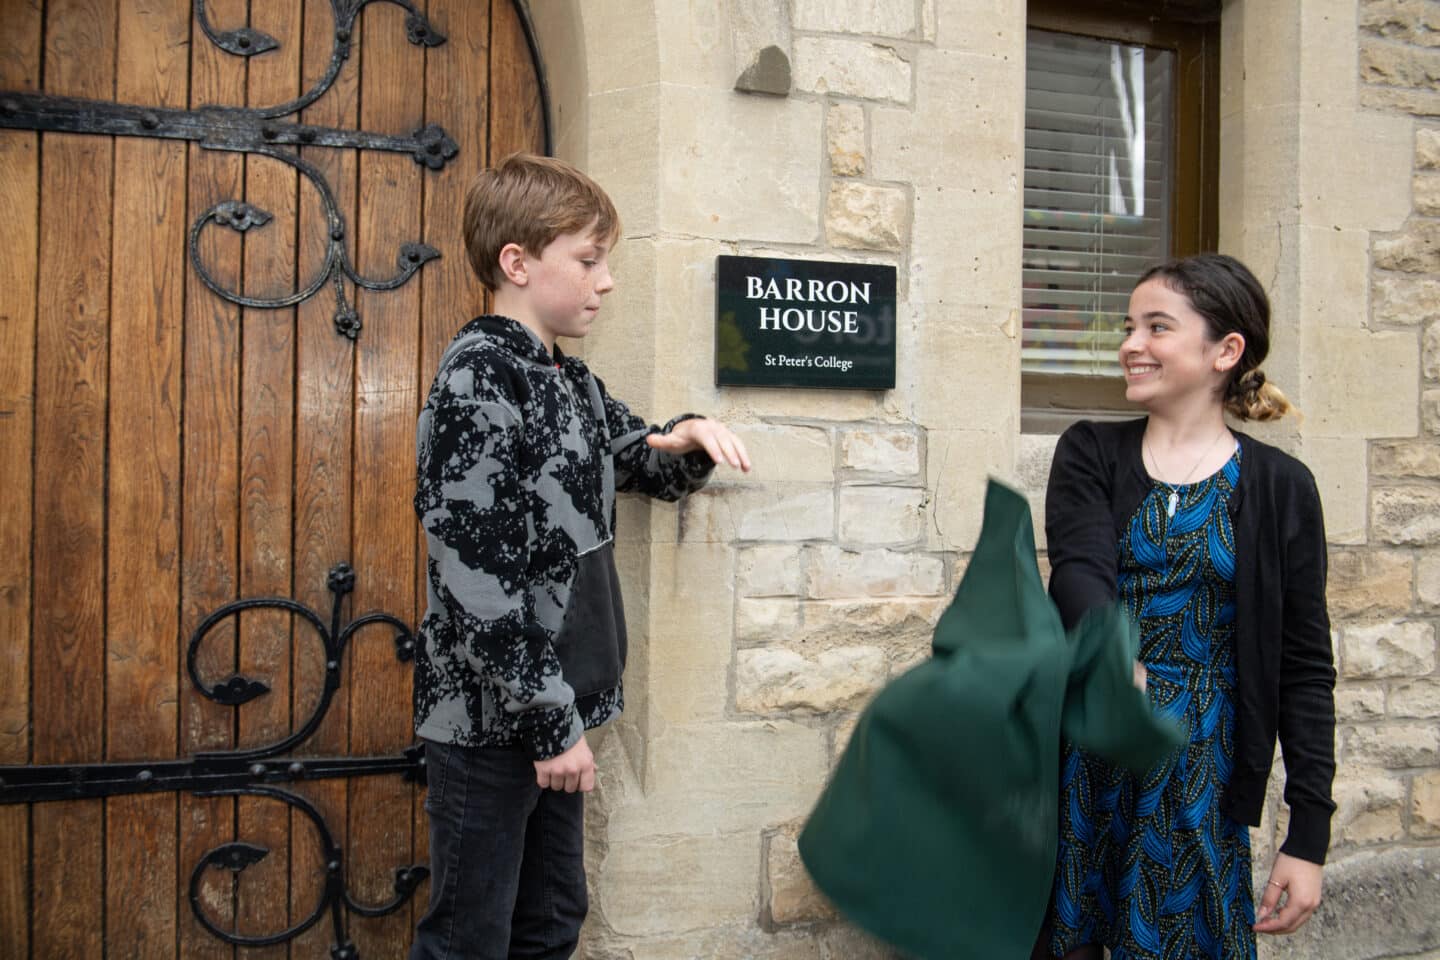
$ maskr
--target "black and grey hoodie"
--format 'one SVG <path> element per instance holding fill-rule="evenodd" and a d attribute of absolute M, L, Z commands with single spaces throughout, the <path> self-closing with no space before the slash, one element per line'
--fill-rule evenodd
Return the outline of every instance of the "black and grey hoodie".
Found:
<path fill-rule="evenodd" d="M 539 338 L 515 320 L 484 315 L 463 327 L 447 349 L 418 422 L 416 510 L 428 539 L 428 606 L 419 630 L 414 683 L 415 730 L 424 739 L 468 746 L 521 746 L 536 760 L 556 756 L 575 743 L 584 731 L 616 717 L 624 704 L 620 680 L 626 653 L 625 626 L 614 559 L 615 491 L 634 491 L 672 501 L 704 485 L 714 465 L 703 452 L 677 457 L 656 451 L 643 441 L 648 433 L 668 431 L 682 416 L 662 427 L 648 426 L 608 393 L 580 360 L 547 352 Z"/>

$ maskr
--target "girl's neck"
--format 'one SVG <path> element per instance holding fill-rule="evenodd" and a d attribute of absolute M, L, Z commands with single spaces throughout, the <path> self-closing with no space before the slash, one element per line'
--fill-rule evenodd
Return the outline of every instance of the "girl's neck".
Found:
<path fill-rule="evenodd" d="M 1145 433 L 1147 442 L 1155 449 L 1171 449 L 1195 445 L 1206 445 L 1213 442 L 1219 433 L 1227 429 L 1222 405 L 1207 397 L 1204 403 L 1150 410 Z"/>

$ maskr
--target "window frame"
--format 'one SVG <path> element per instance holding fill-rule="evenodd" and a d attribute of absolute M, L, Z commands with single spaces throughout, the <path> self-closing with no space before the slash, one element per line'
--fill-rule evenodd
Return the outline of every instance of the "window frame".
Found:
<path fill-rule="evenodd" d="M 1169 201 L 1171 255 L 1184 256 L 1216 248 L 1218 241 L 1219 178 L 1220 0 L 1159 0 L 1153 3 L 1135 3 L 1124 0 L 1028 0 L 1026 27 L 1114 42 L 1122 42 L 1169 50 L 1175 54 L 1173 173 L 1174 185 Z M 1057 374 L 1022 373 L 1022 433 L 1057 433 L 1080 417 L 1116 418 L 1130 415 L 1121 378 Z"/>

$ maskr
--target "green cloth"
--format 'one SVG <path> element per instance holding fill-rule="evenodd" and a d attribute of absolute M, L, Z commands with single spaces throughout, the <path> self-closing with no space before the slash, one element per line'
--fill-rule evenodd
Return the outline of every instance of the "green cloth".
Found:
<path fill-rule="evenodd" d="M 1067 636 L 1039 577 L 1028 504 L 1020 494 L 992 480 L 988 486 L 982 533 L 955 597 L 934 630 L 933 657 L 887 685 L 864 711 L 832 778 L 799 837 L 800 854 L 816 883 L 849 919 L 887 942 L 923 958 L 1028 958 L 1047 906 L 1056 864 L 1060 736 L 1133 770 L 1145 770 L 1182 743 L 1183 731 L 1153 713 L 1144 694 L 1133 686 L 1134 635 L 1123 613 L 1114 605 L 1093 611 Z"/>

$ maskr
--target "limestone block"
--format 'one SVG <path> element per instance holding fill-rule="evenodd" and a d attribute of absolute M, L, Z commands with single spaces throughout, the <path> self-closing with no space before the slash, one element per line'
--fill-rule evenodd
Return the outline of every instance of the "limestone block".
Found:
<path fill-rule="evenodd" d="M 846 960 L 907 960 L 904 955 L 858 928 L 845 923 L 826 928 L 818 934 L 821 941 L 825 946 L 827 957 Z"/>
<path fill-rule="evenodd" d="M 1375 39 L 1364 39 L 1360 46 L 1360 68 L 1362 81 L 1380 85 L 1434 89 L 1440 86 L 1440 51 L 1399 43 Z"/>
<path fill-rule="evenodd" d="M 914 4 L 888 2 L 884 0 L 792 0 L 792 22 L 795 29 L 831 33 L 848 33 L 905 37 L 914 34 L 918 28 Z"/>
<path fill-rule="evenodd" d="M 679 506 L 680 537 L 682 541 L 727 542 L 734 541 L 783 541 L 828 540 L 834 535 L 834 492 L 830 486 L 789 484 L 777 487 L 757 488 L 703 489 L 682 501 Z"/>
<path fill-rule="evenodd" d="M 1417 173 L 1412 180 L 1412 188 L 1415 212 L 1422 215 L 1433 216 L 1440 212 L 1440 175 L 1429 173 Z"/>
<path fill-rule="evenodd" d="M 1249 4 L 1236 17 L 1234 12 L 1223 20 L 1238 20 L 1241 33 L 1236 46 L 1227 49 L 1238 49 L 1243 79 L 1242 101 L 1244 109 L 1254 112 L 1291 105 L 1299 99 L 1302 62 L 1301 18 L 1294 6 L 1282 4 Z"/>
<path fill-rule="evenodd" d="M 1399 778 L 1373 773 L 1358 772 L 1347 777 L 1338 778 L 1334 786 L 1334 798 L 1338 806 L 1332 822 L 1333 841 L 1343 844 L 1362 844 L 1392 841 L 1404 837 L 1405 783 Z"/>
<path fill-rule="evenodd" d="M 771 713 L 781 711 L 822 712 L 859 707 L 885 680 L 887 667 L 883 651 L 876 647 L 854 647 L 824 651 L 811 660 L 789 650 L 769 648 L 739 650 L 736 659 L 736 708 L 742 712 Z"/>
<path fill-rule="evenodd" d="M 856 552 L 830 546 L 821 546 L 810 550 L 805 588 L 806 596 L 819 599 L 844 599 L 858 597 L 931 596 L 941 594 L 946 587 L 944 564 L 939 558 L 922 554 L 902 553 L 881 549 Z"/>
<path fill-rule="evenodd" d="M 1372 492 L 1371 516 L 1373 533 L 1385 542 L 1395 544 L 1429 545 L 1440 543 L 1440 489 L 1407 486 L 1385 488 Z"/>
<path fill-rule="evenodd" d="M 800 548 L 795 546 L 759 546 L 740 551 L 738 555 L 736 579 L 738 593 L 742 597 L 781 597 L 798 596 L 801 591 L 803 579 Z"/>
<path fill-rule="evenodd" d="M 735 617 L 735 640 L 744 644 L 760 644 L 778 642 L 798 634 L 801 624 L 801 607 L 798 600 L 791 598 L 775 598 L 747 599 L 738 601 Z"/>
<path fill-rule="evenodd" d="M 831 754 L 832 764 L 837 763 L 846 748 L 858 724 L 859 712 L 842 716 L 833 729 L 831 737 Z"/>
<path fill-rule="evenodd" d="M 1421 678 L 1393 685 L 1389 695 L 1389 712 L 1391 716 L 1399 718 L 1432 719 L 1440 718 L 1440 681 L 1433 678 Z"/>
<path fill-rule="evenodd" d="M 1019 338 L 1003 330 L 958 322 L 934 322 L 921 329 L 923 353 L 917 359 L 913 373 L 912 394 L 916 421 L 927 429 L 927 471 L 933 479 L 939 453 L 934 433 L 982 433 L 994 431 L 995 436 L 967 455 L 988 454 L 1000 469 L 992 471 L 1003 477 L 1013 477 L 1015 469 L 1013 457 L 1020 402 Z"/>
<path fill-rule="evenodd" d="M 1440 606 L 1440 554 L 1432 552 L 1422 552 L 1417 562 L 1416 577 L 1416 594 L 1421 604 L 1431 608 Z"/>
<path fill-rule="evenodd" d="M 1388 724 L 1357 726 L 1347 731 L 1344 740 L 1344 758 L 1346 763 L 1390 769 L 1400 769 L 1416 767 L 1432 767 L 1440 765 L 1440 727 L 1432 722 L 1395 722 Z"/>
<path fill-rule="evenodd" d="M 923 535 L 923 523 L 925 491 L 909 487 L 882 486 L 843 487 L 839 493 L 838 521 L 840 542 L 851 544 L 909 544 Z"/>
<path fill-rule="evenodd" d="M 1424 0 L 1361 0 L 1359 10 L 1359 26 L 1363 34 L 1428 46 L 1440 46 L 1440 12 Z"/>
<path fill-rule="evenodd" d="M 762 907 L 772 924 L 778 925 L 835 920 L 838 915 L 833 905 L 815 886 L 799 856 L 795 834 L 798 830 L 798 824 L 794 831 L 774 832 L 767 837 L 766 850 L 766 896 Z"/>
<path fill-rule="evenodd" d="M 906 103 L 912 100 L 912 64 L 893 47 L 861 41 L 813 37 L 797 37 L 794 42 L 794 82 L 796 89 L 819 94 L 835 94 L 865 99 Z"/>
<path fill-rule="evenodd" d="M 1358 45 L 1355 27 L 1355 0 L 1307 0 L 1303 14 L 1298 16 L 1300 31 L 1299 43 L 1301 76 L 1300 83 L 1306 100 L 1319 104 L 1341 106 L 1352 110 L 1357 103 Z"/>
<path fill-rule="evenodd" d="M 657 836 L 624 842 L 611 841 L 604 849 L 593 898 L 613 931 L 622 936 L 642 937 L 683 932 L 753 920 L 758 910 L 758 877 L 761 871 L 760 850 L 757 832 L 747 829 L 734 834 L 710 833 L 698 836 Z"/>
<path fill-rule="evenodd" d="M 1378 86 L 1362 84 L 1359 93 L 1359 101 L 1362 108 L 1376 110 L 1391 110 L 1423 118 L 1440 117 L 1440 93 L 1427 90 Z"/>
<path fill-rule="evenodd" d="M 1415 776 L 1412 785 L 1410 833 L 1417 838 L 1433 838 L 1440 837 L 1440 771 L 1431 771 Z"/>
<path fill-rule="evenodd" d="M 1364 327 L 1368 316 L 1367 305 L 1370 231 L 1363 229 L 1343 230 L 1327 225 L 1300 227 L 1301 255 L 1301 272 L 1307 279 L 1301 288 L 1301 314 L 1306 320 L 1323 326 L 1357 329 Z"/>
<path fill-rule="evenodd" d="M 1044 550 L 1046 546 L 1044 524 L 1046 491 L 1050 466 L 1058 440 L 1058 434 L 1040 434 L 1022 433 L 1018 440 L 1016 454 L 1016 485 L 1026 496 L 1030 504 L 1035 541 L 1038 550 Z"/>
<path fill-rule="evenodd" d="M 636 143 L 658 143 L 661 129 L 661 95 L 658 85 L 620 87 L 607 93 L 593 93 L 586 101 L 589 118 L 589 164 L 585 170 L 603 186 L 622 215 L 622 223 L 628 237 L 645 236 L 655 233 L 659 218 L 660 204 L 655 185 L 660 175 L 660 157 L 654 152 L 648 154 L 635 149 Z"/>
<path fill-rule="evenodd" d="M 773 32 L 762 40 L 756 34 L 744 34 L 737 26 L 734 8 L 738 6 L 761 7 L 768 5 L 736 2 L 729 4 L 689 0 L 685 2 L 656 4 L 650 7 L 659 39 L 658 47 L 661 79 L 665 82 L 724 88 L 732 84 L 745 65 L 753 60 L 760 46 L 778 43 L 782 51 L 788 47 L 788 30 L 778 36 Z M 775 17 L 777 24 L 783 28 L 783 19 Z"/>
<path fill-rule="evenodd" d="M 1419 127 L 1416 132 L 1416 150 L 1415 167 L 1420 170 L 1440 170 L 1440 129 L 1429 127 Z"/>
<path fill-rule="evenodd" d="M 821 103 L 742 96 L 727 90 L 667 84 L 661 106 L 661 142 L 666 146 L 658 180 L 660 223 L 664 230 L 693 236 L 731 239 L 741 236 L 765 236 L 773 242 L 813 243 L 818 236 L 822 159 L 816 145 L 822 142 L 823 109 Z M 654 182 L 645 181 L 642 189 L 654 190 Z M 737 140 L 745 144 L 745 149 L 736 149 Z M 632 155 L 638 141 L 629 142 Z"/>
<path fill-rule="evenodd" d="M 1331 328 L 1323 336 L 1306 338 L 1304 406 L 1307 430 L 1324 437 L 1412 437 L 1417 431 L 1418 351 L 1414 335 L 1406 332 L 1379 332 Z M 1384 370 L 1390 389 L 1373 390 L 1375 370 Z"/>
<path fill-rule="evenodd" d="M 1440 390 L 1427 389 L 1421 392 L 1421 414 L 1423 429 L 1430 434 L 1440 434 Z"/>
<path fill-rule="evenodd" d="M 861 105 L 853 103 L 837 103 L 830 105 L 827 114 L 827 145 L 832 174 L 836 176 L 863 176 L 866 171 L 866 127 L 864 109 Z"/>
<path fill-rule="evenodd" d="M 908 234 L 908 200 L 903 188 L 868 184 L 852 181 L 842 181 L 831 184 L 826 215 L 826 234 L 830 244 L 846 248 L 899 251 L 904 247 Z"/>
<path fill-rule="evenodd" d="M 646 790 L 632 794 L 609 811 L 606 839 L 612 844 L 663 838 L 699 837 L 750 831 L 757 847 L 762 829 L 807 814 L 822 787 L 829 768 L 829 737 L 823 728 L 780 720 L 761 721 L 667 725 L 651 738 Z"/>
<path fill-rule="evenodd" d="M 927 486 L 933 492 L 930 507 L 930 522 L 927 526 L 928 548 L 932 550 L 970 550 L 978 537 L 982 518 L 985 488 L 989 476 L 1007 477 L 1012 468 L 1006 440 L 1014 441 L 1007 434 L 960 430 L 932 430 L 927 436 Z"/>
<path fill-rule="evenodd" d="M 587 70 L 589 91 L 593 95 L 640 86 L 660 80 L 658 20 L 653 9 L 643 4 L 621 4 L 605 17 L 585 17 L 581 33 L 585 45 L 583 69 Z"/>
<path fill-rule="evenodd" d="M 1301 195 L 1306 223 L 1321 230 L 1398 230 L 1412 211 L 1412 199 L 1408 179 L 1412 169 L 1414 146 L 1412 124 L 1408 118 L 1328 107 L 1320 110 L 1305 110 L 1301 115 L 1301 155 L 1305 160 L 1300 166 Z M 1336 150 L 1334 143 L 1365 143 L 1364 150 Z M 1335 183 L 1353 184 L 1353 189 L 1335 190 Z M 1359 280 L 1363 280 L 1363 260 L 1358 262 Z"/>
<path fill-rule="evenodd" d="M 650 563 L 648 673 L 644 687 L 652 708 L 666 721 L 681 722 L 701 718 L 720 719 L 729 701 L 725 681 L 732 655 L 733 582 L 729 572 L 734 566 L 733 551 L 720 543 L 652 544 Z M 632 606 L 633 593 L 627 596 L 627 607 Z M 640 691 L 626 687 L 632 698 Z"/>
<path fill-rule="evenodd" d="M 794 930 L 766 931 L 756 926 L 751 918 L 743 923 L 694 931 L 674 937 L 649 938 L 639 941 L 627 938 L 618 946 L 614 954 L 580 955 L 580 960 L 676 960 L 680 958 L 703 958 L 707 960 L 835 960 L 822 953 L 822 947 L 808 928 L 802 927 Z"/>
<path fill-rule="evenodd" d="M 937 46 L 942 49 L 951 48 L 998 58 L 1007 57 L 1011 60 L 1023 63 L 1026 49 L 1026 11 L 1024 6 L 1000 0 L 942 0 L 938 3 L 927 0 L 925 12 L 934 23 L 926 28 L 934 34 Z"/>
<path fill-rule="evenodd" d="M 1402 614 L 1409 611 L 1412 601 L 1413 561 L 1411 553 L 1394 551 L 1331 550 L 1329 556 L 1327 599 L 1331 618 L 1353 617 L 1362 614 Z"/>
<path fill-rule="evenodd" d="M 735 430 L 750 456 L 753 467 L 748 474 L 728 472 L 717 478 L 728 486 L 741 486 L 804 483 L 828 483 L 834 480 L 834 457 L 829 430 L 800 426 L 745 424 L 736 426 Z"/>
<path fill-rule="evenodd" d="M 1432 380 L 1440 378 L 1440 324 L 1432 323 L 1426 327 L 1422 342 L 1422 371 L 1426 379 Z"/>
<path fill-rule="evenodd" d="M 1348 682 L 1338 683 L 1335 693 L 1335 705 L 1337 720 L 1342 723 L 1370 721 L 1382 719 L 1385 715 L 1385 696 L 1383 688 L 1377 684 L 1363 684 Z"/>
<path fill-rule="evenodd" d="M 1378 270 L 1371 274 L 1371 323 L 1415 326 L 1440 316 L 1440 282 L 1427 276 Z"/>
<path fill-rule="evenodd" d="M 1402 231 L 1374 239 L 1372 247 L 1372 266 L 1377 269 L 1413 273 L 1431 273 L 1440 272 L 1440 221 L 1422 220 L 1410 220 Z"/>
<path fill-rule="evenodd" d="M 1436 927 L 1435 904 L 1440 902 L 1440 847 L 1400 847 L 1379 851 L 1365 851 L 1330 860 L 1325 869 L 1324 896 L 1316 912 L 1298 932 L 1289 936 L 1257 938 L 1275 944 L 1279 955 L 1288 960 L 1339 960 L 1345 958 L 1411 957 L 1440 947 L 1440 931 Z"/>
<path fill-rule="evenodd" d="M 840 465 L 842 469 L 871 476 L 901 478 L 918 477 L 920 470 L 920 437 L 912 430 L 872 426 L 843 430 L 840 436 Z"/>
<path fill-rule="evenodd" d="M 897 650 L 906 650 L 927 642 L 948 598 L 942 597 L 907 597 L 806 602 L 803 606 L 803 629 L 792 641 L 816 647 L 830 647 L 846 644 L 874 644 Z"/>
<path fill-rule="evenodd" d="M 1433 479 L 1440 478 L 1440 442 L 1421 440 L 1400 440 L 1375 442 L 1371 444 L 1371 471 L 1378 476 Z"/>
<path fill-rule="evenodd" d="M 1392 621 L 1360 625 L 1345 625 L 1340 629 L 1343 675 L 1348 679 L 1371 679 L 1415 676 L 1432 672 L 1435 667 L 1435 630 L 1431 624 L 1419 621 Z"/>

